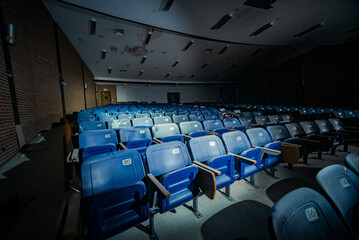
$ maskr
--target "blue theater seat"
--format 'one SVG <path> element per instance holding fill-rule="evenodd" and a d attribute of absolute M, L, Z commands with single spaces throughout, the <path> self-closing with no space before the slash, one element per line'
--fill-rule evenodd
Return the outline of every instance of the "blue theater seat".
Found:
<path fill-rule="evenodd" d="M 155 117 L 153 120 L 155 125 L 160 124 L 172 123 L 172 121 L 171 117 L 167 116 L 163 116 L 161 117 Z"/>
<path fill-rule="evenodd" d="M 82 149 L 82 159 L 83 161 L 89 157 L 95 155 L 103 153 L 116 151 L 118 142 L 117 136 L 115 131 L 111 129 L 105 129 L 101 130 L 95 130 L 82 132 L 79 136 L 79 148 Z"/>
<path fill-rule="evenodd" d="M 92 130 L 106 129 L 106 125 L 105 122 L 99 121 L 86 121 L 79 123 L 79 132 L 82 132 Z"/>
<path fill-rule="evenodd" d="M 233 153 L 241 156 L 247 158 L 248 158 L 253 160 L 257 162 L 254 164 L 244 160 L 245 159 L 237 158 L 235 156 L 235 168 L 237 172 L 236 179 L 240 180 L 248 177 L 252 175 L 261 170 L 261 148 L 252 148 L 249 141 L 247 137 L 244 132 L 238 131 L 233 132 L 229 132 L 222 135 L 222 139 L 226 149 L 228 153 Z M 252 183 L 253 185 L 254 183 L 253 178 Z"/>
<path fill-rule="evenodd" d="M 134 116 L 136 116 L 136 118 L 150 118 L 150 114 L 148 113 L 138 113 Z"/>
<path fill-rule="evenodd" d="M 191 200 L 197 196 L 199 192 L 198 186 L 195 183 L 195 179 L 199 169 L 194 165 L 192 165 L 188 151 L 185 145 L 182 142 L 176 141 L 149 146 L 146 151 L 146 156 L 148 163 L 149 172 L 153 174 L 172 195 L 168 198 L 159 197 L 159 202 L 160 213 L 163 213 L 173 209 Z"/>
<path fill-rule="evenodd" d="M 113 120 L 110 120 L 108 123 L 108 128 L 111 129 L 118 130 L 123 127 L 131 127 L 131 120 L 129 119 L 117 119 Z"/>
<path fill-rule="evenodd" d="M 126 148 L 131 149 L 137 150 L 144 158 L 145 156 L 145 152 L 148 146 L 152 145 L 152 137 L 149 128 L 143 127 L 130 127 L 126 128 L 120 128 L 119 134 L 121 143 L 125 144 Z"/>
<path fill-rule="evenodd" d="M 216 114 L 212 113 L 204 115 L 205 120 L 213 120 L 218 119 L 218 116 Z"/>
<path fill-rule="evenodd" d="M 190 122 L 191 121 L 195 121 L 202 122 L 204 121 L 204 119 L 203 115 L 199 114 L 193 114 L 189 115 Z"/>
<path fill-rule="evenodd" d="M 281 114 L 281 118 L 283 119 L 283 122 L 293 122 L 294 120 L 293 116 L 291 115 L 293 114 Z"/>
<path fill-rule="evenodd" d="M 237 127 L 242 127 L 242 126 L 238 119 L 236 118 L 225 118 L 223 119 L 222 120 L 223 124 L 225 128 L 235 129 L 233 128 Z"/>
<path fill-rule="evenodd" d="M 268 133 L 265 129 L 261 128 L 253 128 L 247 130 L 247 135 L 252 145 L 252 146 L 259 147 L 263 147 L 266 149 L 274 150 L 277 151 L 281 151 L 281 147 L 282 145 L 280 141 L 278 141 L 272 142 L 272 140 Z M 281 161 L 281 154 L 280 154 L 273 152 L 264 150 L 263 152 L 267 154 L 267 156 L 263 156 L 262 160 L 265 169 L 269 168 L 277 164 Z"/>
<path fill-rule="evenodd" d="M 234 159 L 233 155 L 226 154 L 224 146 L 220 138 L 211 134 L 210 136 L 205 136 L 189 139 L 189 148 L 192 155 L 194 161 L 199 161 L 197 162 L 203 163 L 221 172 L 222 175 L 216 176 L 216 183 L 217 189 L 222 189 L 220 188 L 226 187 L 226 195 L 232 200 L 230 197 L 230 190 L 229 185 L 233 183 L 235 180 Z"/>
<path fill-rule="evenodd" d="M 344 221 L 354 238 L 359 237 L 359 176 L 349 169 L 343 166 L 339 165 L 331 165 L 319 171 L 316 177 L 316 182 L 319 189 L 322 194 L 326 197 L 338 214 Z"/>
<path fill-rule="evenodd" d="M 135 118 L 133 119 L 132 120 L 132 126 L 135 127 L 148 127 L 148 128 L 153 126 L 153 122 L 151 118 Z"/>
<path fill-rule="evenodd" d="M 359 152 L 355 152 L 355 153 L 348 154 L 345 158 L 345 162 L 349 169 L 350 169 L 359 176 Z"/>
<path fill-rule="evenodd" d="M 299 188 L 283 196 L 272 208 L 268 215 L 268 226 L 271 239 L 285 240 L 289 239 L 296 240 L 316 240 L 339 239 L 352 239 L 334 210 L 325 198 L 315 191 L 308 188 Z"/>
<path fill-rule="evenodd" d="M 172 117 L 173 119 L 173 123 L 180 124 L 178 123 L 189 121 L 188 116 L 184 115 L 176 115 Z"/>
<path fill-rule="evenodd" d="M 239 118 L 239 120 L 241 124 L 242 125 L 246 127 L 248 127 L 252 125 L 253 123 L 254 125 L 254 120 L 252 118 L 244 117 L 243 118 Z"/>
<path fill-rule="evenodd" d="M 149 206 L 145 198 L 147 190 L 146 186 L 142 180 L 145 176 L 145 171 L 139 153 L 133 150 L 126 150 L 89 157 L 81 166 L 82 190 L 82 194 L 88 218 L 89 226 L 89 239 L 103 239 L 108 238 L 124 231 L 146 220 L 150 217 L 150 213 Z"/>
<path fill-rule="evenodd" d="M 222 120 L 217 119 L 215 120 L 205 120 L 203 123 L 204 128 L 207 132 L 208 131 L 218 134 L 218 137 L 221 137 L 223 133 L 227 132 L 230 130 L 224 127 L 221 121 Z"/>
<path fill-rule="evenodd" d="M 195 137 L 206 136 L 207 134 L 207 133 L 203 128 L 202 124 L 200 122 L 196 121 L 190 121 L 188 122 L 181 122 L 179 125 L 182 133 L 191 137 Z"/>
<path fill-rule="evenodd" d="M 178 125 L 174 123 L 170 123 L 166 124 L 158 124 L 153 126 L 152 129 L 153 137 L 157 139 L 159 139 L 163 142 L 178 141 L 184 142 L 184 139 L 180 132 Z"/>

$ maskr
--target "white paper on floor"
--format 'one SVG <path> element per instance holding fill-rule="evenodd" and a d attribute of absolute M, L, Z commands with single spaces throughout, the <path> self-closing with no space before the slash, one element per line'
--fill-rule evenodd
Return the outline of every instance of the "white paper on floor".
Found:
<path fill-rule="evenodd" d="M 31 160 L 25 156 L 27 155 L 21 153 L 17 153 L 17 154 L 5 163 L 0 169 L 0 179 L 4 179 L 7 177 L 4 175 L 2 175 L 6 172 L 10 170 L 19 165 L 25 161 Z"/>

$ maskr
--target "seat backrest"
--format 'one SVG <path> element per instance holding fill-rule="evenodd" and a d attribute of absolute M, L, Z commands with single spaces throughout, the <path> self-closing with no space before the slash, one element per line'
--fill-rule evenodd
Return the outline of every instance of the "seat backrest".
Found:
<path fill-rule="evenodd" d="M 332 112 L 336 118 L 345 118 L 345 113 L 343 111 L 337 110 L 333 110 Z"/>
<path fill-rule="evenodd" d="M 164 115 L 164 113 L 159 113 L 155 112 L 157 113 L 151 113 L 151 118 L 154 119 L 157 117 L 163 117 Z"/>
<path fill-rule="evenodd" d="M 119 132 L 120 138 L 120 142 L 125 143 L 130 141 L 148 139 L 152 139 L 151 133 L 149 128 L 143 127 L 130 127 L 126 128 L 121 128 Z"/>
<path fill-rule="evenodd" d="M 254 119 L 254 116 L 252 112 L 242 112 L 243 117 L 248 118 Z"/>
<path fill-rule="evenodd" d="M 354 112 L 356 111 L 350 110 L 344 110 L 345 116 L 347 118 L 353 118 L 357 117 L 356 113 Z"/>
<path fill-rule="evenodd" d="M 154 138 L 161 138 L 171 136 L 179 135 L 180 133 L 180 131 L 178 125 L 174 123 L 170 123 L 166 124 L 159 124 L 152 126 L 152 133 Z"/>
<path fill-rule="evenodd" d="M 106 129 L 106 125 L 105 122 L 99 121 L 88 121 L 84 122 L 81 122 L 79 125 L 79 131 L 82 132 L 92 130 Z"/>
<path fill-rule="evenodd" d="M 221 120 L 217 119 L 215 120 L 205 120 L 203 123 L 204 129 L 208 131 L 211 131 L 215 129 L 219 129 L 224 128 L 223 124 L 222 124 Z"/>
<path fill-rule="evenodd" d="M 189 121 L 187 122 L 182 122 L 179 124 L 182 134 L 188 134 L 192 132 L 194 132 L 203 131 L 203 127 L 201 123 L 197 121 Z"/>
<path fill-rule="evenodd" d="M 121 128 L 122 127 L 131 127 L 131 123 L 130 119 L 115 119 L 117 120 L 112 120 L 108 122 L 108 125 L 109 129 L 113 129 L 117 130 Z"/>
<path fill-rule="evenodd" d="M 189 121 L 188 116 L 184 115 L 176 115 L 174 116 L 173 117 L 173 122 L 179 124 L 177 123 Z"/>
<path fill-rule="evenodd" d="M 354 152 L 356 153 L 353 153 L 346 155 L 345 160 L 345 162 L 349 169 L 350 169 L 359 176 L 359 152 Z"/>
<path fill-rule="evenodd" d="M 130 150 L 119 151 L 103 154 L 93 156 L 88 158 L 82 163 L 81 168 L 82 190 L 83 197 L 87 197 L 113 189 L 124 187 L 133 184 L 134 182 L 141 181 L 145 176 L 145 172 L 141 156 L 137 151 L 128 149 Z"/>
<path fill-rule="evenodd" d="M 226 118 L 222 119 L 223 124 L 225 128 L 232 128 L 242 126 L 238 119 L 236 118 Z"/>
<path fill-rule="evenodd" d="M 281 117 L 278 115 L 268 115 L 268 118 L 270 122 L 275 123 L 280 123 L 278 122 L 282 121 Z"/>
<path fill-rule="evenodd" d="M 320 240 L 331 239 L 350 239 L 350 236 L 343 225 L 338 216 L 325 198 L 315 191 L 308 188 L 299 188 L 283 196 L 272 208 L 268 215 L 268 226 L 271 239 L 285 240 L 286 239 L 316 239 Z"/>
<path fill-rule="evenodd" d="M 150 114 L 148 113 L 137 113 L 136 116 L 136 118 L 150 118 Z"/>
<path fill-rule="evenodd" d="M 133 120 L 132 118 L 132 123 L 133 127 L 151 127 L 153 126 L 153 122 L 151 118 L 134 118 Z"/>
<path fill-rule="evenodd" d="M 101 130 L 94 130 L 82 132 L 79 136 L 79 147 L 80 149 L 84 149 L 93 146 L 97 146 L 112 143 L 116 145 L 118 144 L 118 141 L 117 136 L 115 131 L 111 129 L 105 129 Z"/>
<path fill-rule="evenodd" d="M 130 119 L 130 120 L 134 118 L 134 115 L 132 114 L 126 114 L 124 115 L 120 115 L 119 114 L 118 119 Z"/>
<path fill-rule="evenodd" d="M 167 116 L 163 116 L 161 117 L 156 117 L 153 119 L 154 121 L 155 126 L 157 124 L 159 124 L 172 123 L 172 121 L 171 117 Z"/>
<path fill-rule="evenodd" d="M 359 236 L 359 231 L 358 227 L 359 221 L 359 177 L 354 172 L 347 168 L 343 166 L 335 164 L 326 167 L 319 171 L 316 177 L 316 182 L 318 187 L 320 191 L 324 196 L 328 198 L 329 202 L 333 203 L 334 208 L 340 213 L 340 215 L 346 223 L 353 235 L 357 237 Z"/>
<path fill-rule="evenodd" d="M 288 123 L 290 124 L 285 124 L 285 126 L 292 137 L 301 137 L 306 135 L 306 134 L 303 129 L 299 124 L 295 123 Z"/>
<path fill-rule="evenodd" d="M 246 134 L 240 131 L 235 131 L 231 132 L 223 133 L 222 138 L 224 145 L 227 150 L 227 152 L 230 152 L 235 154 L 239 154 L 246 150 L 251 149 L 251 146 Z"/>
<path fill-rule="evenodd" d="M 244 118 L 239 118 L 240 123 L 244 126 L 247 127 L 255 122 L 254 121 L 252 118 L 242 117 Z"/>
<path fill-rule="evenodd" d="M 333 126 L 330 124 L 328 120 L 314 120 L 314 121 L 318 127 L 320 131 L 320 133 L 328 133 L 334 130 Z"/>
<path fill-rule="evenodd" d="M 268 126 L 267 129 L 268 132 L 273 141 L 282 141 L 286 139 L 291 138 L 291 136 L 287 129 L 284 126 L 280 125 L 277 125 L 273 126 Z"/>
<path fill-rule="evenodd" d="M 265 125 L 268 121 L 269 123 L 269 120 L 267 116 L 256 116 L 255 119 L 256 123 L 261 125 Z"/>
<path fill-rule="evenodd" d="M 252 145 L 253 146 L 257 146 L 262 147 L 268 143 L 272 142 L 272 140 L 268 133 L 265 129 L 261 128 L 251 128 L 253 129 L 248 129 L 246 132 L 249 139 Z"/>
<path fill-rule="evenodd" d="M 217 114 L 211 113 L 213 114 L 210 114 L 204 115 L 205 120 L 211 120 L 218 119 L 218 118 Z"/>
<path fill-rule="evenodd" d="M 226 152 L 223 144 L 220 138 L 214 135 L 208 135 L 210 136 L 205 136 L 201 137 L 193 138 L 189 140 L 189 147 L 193 157 L 194 162 L 195 161 L 202 162 L 207 161 L 215 157 L 218 157 L 226 154 Z"/>
<path fill-rule="evenodd" d="M 317 126 L 314 122 L 308 121 L 303 121 L 301 122 L 300 123 L 300 124 L 302 127 L 304 131 L 307 135 L 312 134 L 319 134 L 320 132 L 319 128 Z"/>
<path fill-rule="evenodd" d="M 191 159 L 189 155 L 188 150 L 182 142 L 178 141 L 171 141 L 173 142 L 168 142 L 160 144 L 150 145 L 146 150 L 146 157 L 148 164 L 149 172 L 155 176 L 159 176 L 163 174 L 183 168 L 191 164 Z"/>
<path fill-rule="evenodd" d="M 202 114 L 195 114 L 197 115 L 192 114 L 190 115 L 189 116 L 190 121 L 196 121 L 203 122 L 204 120 L 204 118 Z"/>
<path fill-rule="evenodd" d="M 329 121 L 332 125 L 336 131 L 345 130 L 345 126 L 343 122 L 339 119 L 335 118 L 331 118 L 330 120 L 329 118 Z"/>
<path fill-rule="evenodd" d="M 263 116 L 263 112 L 261 111 L 253 111 L 253 116 L 256 117 Z"/>
<path fill-rule="evenodd" d="M 281 116 L 284 122 L 285 121 L 290 122 L 294 121 L 294 119 L 292 115 L 293 114 L 281 114 Z"/>

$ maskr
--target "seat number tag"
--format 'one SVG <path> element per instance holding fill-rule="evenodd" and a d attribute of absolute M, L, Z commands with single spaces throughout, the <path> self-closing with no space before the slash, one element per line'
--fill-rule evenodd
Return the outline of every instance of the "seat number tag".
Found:
<path fill-rule="evenodd" d="M 218 125 L 218 122 L 216 122 L 215 125 Z"/>
<path fill-rule="evenodd" d="M 179 154 L 180 150 L 177 148 L 176 148 L 172 150 L 172 153 L 175 154 Z"/>
<path fill-rule="evenodd" d="M 215 146 L 216 145 L 215 141 L 210 141 L 209 144 L 211 147 Z"/>
<path fill-rule="evenodd" d="M 297 127 L 293 127 L 293 130 L 297 130 Z"/>
<path fill-rule="evenodd" d="M 109 134 L 105 134 L 105 138 L 110 138 L 111 135 Z"/>
<path fill-rule="evenodd" d="M 261 137 L 263 137 L 263 133 L 261 133 L 257 134 Z"/>
<path fill-rule="evenodd" d="M 170 120 L 166 119 L 165 119 L 166 122 Z"/>
<path fill-rule="evenodd" d="M 324 121 L 323 125 L 326 126 L 327 125 Z"/>
<path fill-rule="evenodd" d="M 182 120 L 186 120 L 185 116 L 184 118 L 183 116 Z"/>
<path fill-rule="evenodd" d="M 346 178 L 342 178 L 341 180 L 340 178 L 340 183 L 343 188 L 351 187 L 350 186 L 350 184 Z"/>
<path fill-rule="evenodd" d="M 149 123 L 149 120 L 146 120 L 145 123 Z"/>
<path fill-rule="evenodd" d="M 283 132 L 282 129 L 279 129 L 279 133 L 282 133 Z"/>
<path fill-rule="evenodd" d="M 98 124 L 97 127 L 101 127 L 101 124 Z"/>
<path fill-rule="evenodd" d="M 174 131 L 174 127 L 170 127 L 170 131 Z"/>
<path fill-rule="evenodd" d="M 241 135 L 240 137 L 239 135 L 237 138 L 238 141 L 241 141 L 242 139 Z"/>
<path fill-rule="evenodd" d="M 318 219 L 319 219 L 318 213 L 317 212 L 315 208 L 313 207 L 309 207 L 311 208 L 307 208 L 305 211 L 306 216 L 309 222 L 312 222 Z"/>
<path fill-rule="evenodd" d="M 123 122 L 124 125 L 127 125 L 127 122 Z"/>
<path fill-rule="evenodd" d="M 236 123 L 236 121 L 233 121 L 233 123 Z"/>
<path fill-rule="evenodd" d="M 196 124 L 193 126 L 196 128 L 199 126 Z"/>
<path fill-rule="evenodd" d="M 140 134 L 144 134 L 145 132 L 145 130 L 140 130 Z"/>
<path fill-rule="evenodd" d="M 122 160 L 122 163 L 125 167 L 127 165 L 131 165 L 132 164 L 132 160 L 129 158 L 130 159 L 126 159 Z"/>

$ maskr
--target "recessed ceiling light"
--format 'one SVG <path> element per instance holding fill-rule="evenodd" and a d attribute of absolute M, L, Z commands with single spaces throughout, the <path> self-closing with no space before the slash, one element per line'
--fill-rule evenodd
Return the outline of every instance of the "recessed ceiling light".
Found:
<path fill-rule="evenodd" d="M 108 67 L 107 70 L 110 75 L 112 71 L 112 68 L 110 67 Z"/>
<path fill-rule="evenodd" d="M 218 55 L 220 55 L 224 53 L 229 47 L 229 45 L 227 45 L 223 47 L 217 54 Z"/>
<path fill-rule="evenodd" d="M 224 15 L 216 24 L 211 27 L 211 30 L 217 30 L 219 29 L 225 24 L 232 18 L 233 18 L 233 14 L 226 14 L 228 15 Z"/>
<path fill-rule="evenodd" d="M 90 18 L 89 25 L 89 34 L 91 35 L 95 35 L 96 33 L 96 19 L 92 18 L 91 20 Z"/>
<path fill-rule="evenodd" d="M 192 40 L 188 42 L 182 50 L 183 51 L 185 51 L 189 49 L 189 47 L 195 42 Z"/>
<path fill-rule="evenodd" d="M 106 51 L 107 52 L 104 48 L 101 52 L 101 58 L 104 59 L 105 59 L 106 55 Z"/>

